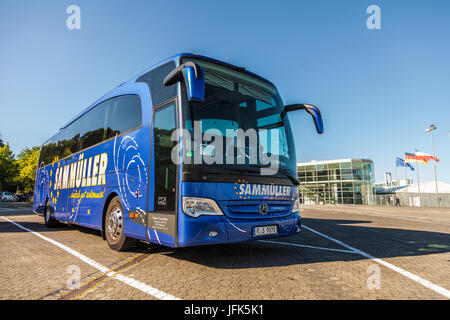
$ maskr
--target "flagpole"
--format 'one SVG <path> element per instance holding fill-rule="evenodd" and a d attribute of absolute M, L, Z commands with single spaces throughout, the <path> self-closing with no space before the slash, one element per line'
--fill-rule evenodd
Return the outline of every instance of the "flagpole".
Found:
<path fill-rule="evenodd" d="M 435 156 L 434 147 L 433 135 L 432 130 L 430 132 L 431 136 L 432 148 L 433 156 L 434 172 L 436 193 L 437 203 L 438 207 L 440 207 L 440 201 L 438 191 L 438 185 L 437 178 L 436 167 L 437 165 Z"/>
<path fill-rule="evenodd" d="M 417 173 L 417 177 L 418 187 L 419 197 L 420 195 L 420 187 L 419 172 L 419 168 L 418 164 L 420 163 L 417 163 L 416 165 Z"/>
<path fill-rule="evenodd" d="M 396 187 L 398 187 L 399 181 L 398 182 L 397 167 L 397 159 L 395 162 L 395 173 L 396 183 Z"/>
<path fill-rule="evenodd" d="M 405 187 L 407 184 L 407 180 L 406 167 L 406 163 L 404 163 L 404 169 L 405 183 Z"/>

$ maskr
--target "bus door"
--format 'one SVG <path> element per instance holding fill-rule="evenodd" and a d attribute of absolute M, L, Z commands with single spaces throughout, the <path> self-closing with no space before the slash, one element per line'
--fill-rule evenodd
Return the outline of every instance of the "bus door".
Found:
<path fill-rule="evenodd" d="M 70 168 L 70 170 L 76 172 L 76 175 L 72 177 L 69 176 L 68 182 L 72 185 L 66 191 L 65 196 L 67 200 L 67 209 L 64 211 L 62 216 L 64 221 L 75 223 L 80 223 L 79 217 L 82 210 L 83 205 L 86 200 L 86 188 L 82 187 L 83 169 L 79 168 L 80 164 L 79 161 L 85 157 L 85 152 L 74 154 L 70 159 L 66 160 L 66 165 L 74 166 L 74 168 Z M 81 167 L 88 165 L 87 159 Z M 71 178 L 75 179 L 71 182 Z M 87 169 L 84 169 L 85 172 Z"/>
<path fill-rule="evenodd" d="M 71 167 L 71 171 L 76 172 L 75 176 L 69 178 L 71 188 L 67 189 L 66 198 L 67 196 L 67 208 L 66 213 L 64 217 L 66 222 L 79 223 L 79 216 L 81 209 L 82 202 L 87 200 L 85 198 L 85 193 L 81 185 L 82 177 L 81 170 L 79 173 L 79 170 L 81 154 L 86 155 L 83 153 L 79 153 L 71 156 L 69 163 Z M 78 188 L 76 187 L 78 183 Z M 70 179 L 73 178 L 73 181 Z"/>
<path fill-rule="evenodd" d="M 56 218 L 61 221 L 66 222 L 69 211 L 67 198 L 69 193 L 68 185 L 64 185 L 69 180 L 65 179 L 65 175 L 70 175 L 70 164 L 72 161 L 72 157 L 65 159 L 59 161 L 58 175 L 57 177 L 59 181 L 57 185 L 57 190 L 53 190 L 53 194 L 56 195 L 56 204 L 55 206 Z"/>
<path fill-rule="evenodd" d="M 172 158 L 172 150 L 179 141 L 172 141 L 171 137 L 173 132 L 177 128 L 176 105 L 175 99 L 167 103 L 158 106 L 153 110 L 152 133 L 152 168 L 150 176 L 149 201 L 149 211 L 147 225 L 149 229 L 147 235 L 150 241 L 172 246 L 176 244 L 177 218 L 176 214 L 177 200 L 177 191 L 178 167 Z"/>

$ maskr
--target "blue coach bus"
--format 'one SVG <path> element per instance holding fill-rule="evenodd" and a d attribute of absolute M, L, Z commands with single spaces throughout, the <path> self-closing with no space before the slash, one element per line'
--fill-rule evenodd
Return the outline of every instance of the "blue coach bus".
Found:
<path fill-rule="evenodd" d="M 36 176 L 33 211 L 44 218 L 47 227 L 53 227 L 61 223 L 79 225 L 99 230 L 110 247 L 115 250 L 125 250 L 139 240 L 171 247 L 179 247 L 236 242 L 285 236 L 299 233 L 301 226 L 298 196 L 298 185 L 294 139 L 286 112 L 303 109 L 312 116 L 318 133 L 324 132 L 320 112 L 315 106 L 303 104 L 284 105 L 275 86 L 270 82 L 242 68 L 199 55 L 179 54 L 160 63 L 119 86 L 95 102 L 63 127 L 42 145 Z M 245 132 L 239 143 L 236 132 Z"/>

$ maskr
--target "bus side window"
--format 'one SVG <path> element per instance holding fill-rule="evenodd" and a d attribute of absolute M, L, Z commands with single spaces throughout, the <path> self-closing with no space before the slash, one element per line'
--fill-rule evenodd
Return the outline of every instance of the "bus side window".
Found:
<path fill-rule="evenodd" d="M 86 114 L 82 116 L 78 130 L 79 130 L 79 136 L 80 142 L 79 149 L 81 150 L 87 148 L 96 144 L 104 140 L 104 121 L 105 117 L 106 109 L 109 104 L 109 101 L 105 101 L 95 107 Z"/>
<path fill-rule="evenodd" d="M 176 166 L 171 158 L 172 149 L 176 142 L 171 140 L 171 136 L 176 127 L 175 109 L 175 105 L 172 103 L 164 107 L 155 110 L 154 115 L 153 125 L 155 168 L 155 192 L 154 205 L 155 211 L 175 211 L 176 171 Z"/>
<path fill-rule="evenodd" d="M 140 98 L 136 95 L 126 95 L 124 96 L 120 96 L 109 100 L 109 104 L 107 107 L 105 122 L 106 126 L 105 138 L 107 139 L 137 127 L 142 123 L 142 114 Z"/>

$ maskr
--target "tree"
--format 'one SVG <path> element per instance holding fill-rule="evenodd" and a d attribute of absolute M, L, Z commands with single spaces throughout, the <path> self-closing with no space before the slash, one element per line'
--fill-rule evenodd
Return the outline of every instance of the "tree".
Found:
<path fill-rule="evenodd" d="M 36 146 L 31 148 L 26 148 L 21 151 L 16 162 L 18 173 L 14 180 L 23 193 L 32 192 L 34 188 L 36 171 L 40 152 L 40 146 Z"/>
<path fill-rule="evenodd" d="M 8 144 L 0 146 L 0 192 L 5 190 L 14 192 L 16 188 L 14 179 L 17 175 L 18 171 L 17 165 L 14 158 L 14 155 L 10 148 Z"/>
<path fill-rule="evenodd" d="M 15 192 L 19 188 L 24 192 L 32 192 L 34 188 L 35 179 L 37 164 L 40 152 L 40 147 L 24 148 L 17 157 L 17 161 L 7 142 L 6 145 L 0 135 L 0 191 L 6 191 Z"/>

